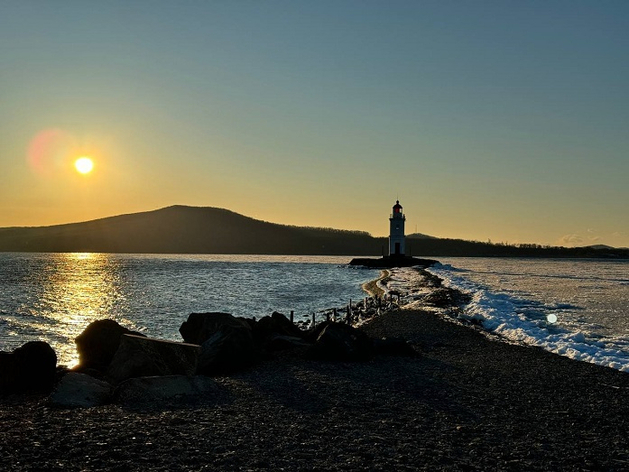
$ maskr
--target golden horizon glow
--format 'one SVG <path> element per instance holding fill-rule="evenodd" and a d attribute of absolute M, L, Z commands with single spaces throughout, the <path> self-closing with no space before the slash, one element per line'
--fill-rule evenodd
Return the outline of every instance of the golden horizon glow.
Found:
<path fill-rule="evenodd" d="M 74 164 L 75 167 L 78 172 L 85 175 L 89 173 L 93 170 L 94 164 L 91 158 L 84 156 L 77 159 Z"/>

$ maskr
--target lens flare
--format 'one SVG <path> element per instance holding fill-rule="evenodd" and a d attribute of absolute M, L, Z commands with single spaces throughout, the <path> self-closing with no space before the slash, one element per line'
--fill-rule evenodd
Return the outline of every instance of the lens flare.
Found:
<path fill-rule="evenodd" d="M 29 144 L 27 154 L 29 164 L 32 170 L 39 174 L 51 174 L 64 166 L 65 159 L 69 157 L 76 146 L 76 140 L 66 131 L 59 129 L 45 129 L 36 134 Z"/>

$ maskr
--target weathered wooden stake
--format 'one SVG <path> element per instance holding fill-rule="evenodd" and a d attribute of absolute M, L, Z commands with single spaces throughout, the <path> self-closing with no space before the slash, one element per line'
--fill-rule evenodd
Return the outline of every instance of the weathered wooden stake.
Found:
<path fill-rule="evenodd" d="M 291 323 L 294 323 L 294 312 L 292 309 L 290 312 L 290 319 Z"/>

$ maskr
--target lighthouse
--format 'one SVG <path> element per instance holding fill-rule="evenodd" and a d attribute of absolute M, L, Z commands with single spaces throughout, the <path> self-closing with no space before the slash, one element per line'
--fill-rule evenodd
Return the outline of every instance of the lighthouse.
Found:
<path fill-rule="evenodd" d="M 400 204 L 399 205 L 399 199 L 393 207 L 390 219 L 389 251 L 389 257 L 404 257 L 405 253 L 405 216 L 403 212 L 403 208 Z"/>

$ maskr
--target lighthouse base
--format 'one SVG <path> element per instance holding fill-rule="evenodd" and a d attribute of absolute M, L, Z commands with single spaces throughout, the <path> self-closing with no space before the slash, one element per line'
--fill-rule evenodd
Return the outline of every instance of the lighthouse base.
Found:
<path fill-rule="evenodd" d="M 350 261 L 349 265 L 359 266 L 363 266 L 371 268 L 384 268 L 407 267 L 419 266 L 425 268 L 438 263 L 438 261 L 429 259 L 423 259 L 409 256 L 397 255 L 390 256 L 386 256 L 377 259 L 373 258 L 355 258 Z"/>

